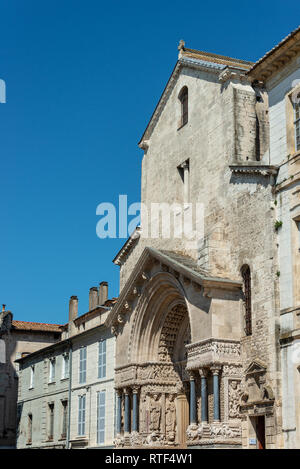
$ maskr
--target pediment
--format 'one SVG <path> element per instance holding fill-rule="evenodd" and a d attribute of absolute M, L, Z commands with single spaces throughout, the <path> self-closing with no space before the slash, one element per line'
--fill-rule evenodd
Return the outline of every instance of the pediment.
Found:
<path fill-rule="evenodd" d="M 155 109 L 145 130 L 139 142 L 139 147 L 145 150 L 148 148 L 149 140 L 167 101 L 173 89 L 177 79 L 183 68 L 187 68 L 205 71 L 205 72 L 216 75 L 220 75 L 223 71 L 229 67 L 231 71 L 240 76 L 245 74 L 245 73 L 253 64 L 252 62 L 248 62 L 219 55 L 191 49 L 190 49 L 183 46 L 179 47 L 180 53 L 176 64 Z"/>
<path fill-rule="evenodd" d="M 149 282 L 153 273 L 153 266 L 156 266 L 156 272 L 164 273 L 172 275 L 177 280 L 179 280 L 183 283 L 192 283 L 196 290 L 203 288 L 204 293 L 214 288 L 233 290 L 241 289 L 241 283 L 224 278 L 210 276 L 208 272 L 198 266 L 196 261 L 188 256 L 174 252 L 155 249 L 150 247 L 146 247 L 137 261 L 133 270 L 122 290 L 117 301 L 107 319 L 106 324 L 108 326 L 119 325 L 124 323 L 126 314 L 131 311 L 135 299 L 142 294 L 145 283 Z"/>
<path fill-rule="evenodd" d="M 267 367 L 261 360 L 257 359 L 251 362 L 251 363 L 245 371 L 245 374 L 248 375 L 253 375 L 263 373 L 265 373 L 267 369 Z"/>

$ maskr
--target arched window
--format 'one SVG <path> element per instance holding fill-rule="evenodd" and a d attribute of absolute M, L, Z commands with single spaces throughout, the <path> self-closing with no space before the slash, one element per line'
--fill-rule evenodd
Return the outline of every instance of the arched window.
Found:
<path fill-rule="evenodd" d="M 252 320 L 251 297 L 251 275 L 250 268 L 248 265 L 244 265 L 241 270 L 241 272 L 243 280 L 244 300 L 245 310 L 245 332 L 247 336 L 251 335 L 252 333 Z"/>
<path fill-rule="evenodd" d="M 181 104 L 181 120 L 180 125 L 181 127 L 185 125 L 188 121 L 188 89 L 185 85 L 181 90 L 178 97 Z"/>

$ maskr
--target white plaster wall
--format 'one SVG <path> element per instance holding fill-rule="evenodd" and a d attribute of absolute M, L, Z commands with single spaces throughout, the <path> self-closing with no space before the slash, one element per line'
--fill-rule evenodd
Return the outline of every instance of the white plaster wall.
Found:
<path fill-rule="evenodd" d="M 78 435 L 78 395 L 86 394 L 86 413 L 85 432 L 84 439 L 88 441 L 88 447 L 97 447 L 97 392 L 102 391 L 106 391 L 105 418 L 105 442 L 104 446 L 112 446 L 114 437 L 115 417 L 115 402 L 114 379 L 115 355 L 115 337 L 111 335 L 109 330 L 100 329 L 74 344 L 73 356 L 72 377 L 71 416 L 71 421 L 70 436 L 71 440 L 80 440 L 84 437 Z M 98 379 L 98 343 L 101 338 L 106 338 L 106 377 Z M 82 384 L 79 383 L 79 357 L 81 346 L 87 346 L 87 364 L 86 383 Z"/>
<path fill-rule="evenodd" d="M 62 379 L 62 353 L 67 349 L 61 347 L 51 352 L 42 352 L 36 357 L 26 360 L 26 364 L 20 372 L 18 404 L 21 412 L 20 417 L 19 433 L 17 445 L 18 448 L 35 447 L 63 447 L 67 441 L 61 439 L 62 423 L 62 399 L 69 399 L 69 379 Z M 114 436 L 115 414 L 114 398 L 115 337 L 111 335 L 110 331 L 102 327 L 98 328 L 83 336 L 74 339 L 74 350 L 72 356 L 72 380 L 70 440 L 78 440 L 78 395 L 86 392 L 86 438 L 88 447 L 97 447 L 97 391 L 106 390 L 105 446 L 112 446 Z M 106 349 L 107 362 L 106 367 L 106 377 L 98 380 L 98 343 L 101 338 L 107 338 Z M 85 345 L 87 346 L 87 380 L 82 386 L 79 382 L 79 348 Z M 47 441 L 49 420 L 48 405 L 49 401 L 54 403 L 54 435 L 52 442 Z M 49 359 L 55 356 L 56 360 L 55 382 L 49 384 Z M 28 446 L 28 416 L 31 412 L 33 416 L 32 444 Z M 34 387 L 30 389 L 30 366 L 35 365 L 35 374 Z"/>
<path fill-rule="evenodd" d="M 271 164 L 280 166 L 277 183 L 281 183 L 287 180 L 290 175 L 288 162 L 286 96 L 296 85 L 300 78 L 300 56 L 281 71 L 272 77 L 267 84 L 269 99 L 270 145 L 270 158 Z M 299 340 L 287 344 L 283 343 L 281 349 L 282 391 L 282 412 L 284 443 L 284 448 L 296 448 L 300 446 L 300 423 L 299 419 L 300 381 L 299 372 L 297 368 L 297 357 L 300 364 L 300 355 Z M 294 279 L 293 263 L 292 226 L 293 221 L 291 214 L 292 203 L 291 186 L 280 192 L 277 196 L 276 219 L 282 221 L 282 226 L 278 231 L 277 240 L 280 278 L 280 311 L 295 307 L 295 297 L 293 289 Z M 295 328 L 293 311 L 280 315 L 280 334 L 291 335 Z"/>

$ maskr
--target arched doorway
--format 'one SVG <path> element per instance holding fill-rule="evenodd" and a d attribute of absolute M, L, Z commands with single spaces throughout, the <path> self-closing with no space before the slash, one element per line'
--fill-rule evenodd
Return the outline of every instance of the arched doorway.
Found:
<path fill-rule="evenodd" d="M 137 304 L 131 320 L 132 328 L 128 348 L 128 361 L 132 364 L 130 373 L 134 376 L 134 380 L 127 380 L 128 385 L 122 393 L 123 408 L 122 413 L 127 423 L 124 427 L 125 445 L 129 443 L 134 446 L 144 445 L 174 447 L 184 447 L 186 443 L 186 431 L 189 424 L 189 377 L 186 371 L 187 354 L 185 346 L 191 342 L 191 331 L 188 310 L 183 289 L 175 277 L 169 273 L 160 272 L 150 279 Z M 124 393 L 133 396 L 125 399 Z"/>
<path fill-rule="evenodd" d="M 188 387 L 188 377 L 185 370 L 186 366 L 186 356 L 185 345 L 190 343 L 190 329 L 187 310 L 186 306 L 181 302 L 176 304 L 172 303 L 162 314 L 157 335 L 153 332 L 149 337 L 156 337 L 155 343 L 149 346 L 149 350 L 155 350 L 152 356 L 149 356 L 149 360 L 141 364 L 138 370 L 140 381 L 140 433 L 146 442 L 150 444 L 158 444 L 169 446 L 186 446 L 186 430 L 189 424 Z"/>

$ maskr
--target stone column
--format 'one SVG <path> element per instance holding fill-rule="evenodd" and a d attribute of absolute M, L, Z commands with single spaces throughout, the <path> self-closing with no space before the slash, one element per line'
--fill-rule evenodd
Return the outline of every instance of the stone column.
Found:
<path fill-rule="evenodd" d="M 211 366 L 211 371 L 213 375 L 213 385 L 214 405 L 214 421 L 218 422 L 219 420 L 220 422 L 220 403 L 219 382 L 219 375 L 221 368 L 221 366 Z"/>
<path fill-rule="evenodd" d="M 116 390 L 117 396 L 117 434 L 121 434 L 121 430 L 122 430 L 121 426 L 122 420 L 122 391 L 119 389 Z"/>
<path fill-rule="evenodd" d="M 191 371 L 190 376 L 190 421 L 190 425 L 192 424 L 196 424 L 196 407 L 197 409 L 196 400 L 196 394 L 195 377 L 193 373 Z"/>
<path fill-rule="evenodd" d="M 127 388 L 124 389 L 125 401 L 125 406 L 124 425 L 124 432 L 125 434 L 129 434 L 130 432 L 130 402 L 129 389 Z"/>
<path fill-rule="evenodd" d="M 201 380 L 201 422 L 203 423 L 207 423 L 208 421 L 208 407 L 207 400 L 208 396 L 207 387 L 207 369 L 203 368 L 202 367 L 199 371 L 200 376 Z"/>
<path fill-rule="evenodd" d="M 133 416 L 132 431 L 134 432 L 138 432 L 138 415 L 139 411 L 138 400 L 138 387 L 133 387 L 132 391 L 133 393 Z"/>

